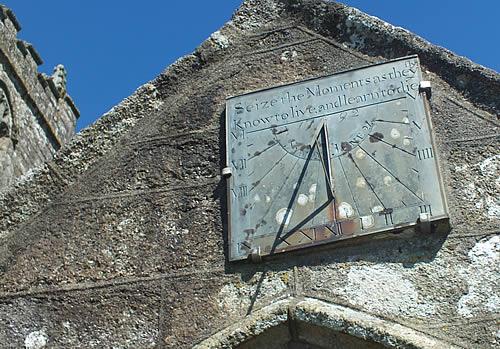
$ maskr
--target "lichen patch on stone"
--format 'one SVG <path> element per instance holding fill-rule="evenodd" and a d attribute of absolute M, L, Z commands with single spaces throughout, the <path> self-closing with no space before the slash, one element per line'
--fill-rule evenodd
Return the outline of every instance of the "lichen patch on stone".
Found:
<path fill-rule="evenodd" d="M 215 31 L 210 37 L 214 42 L 218 44 L 218 46 L 222 49 L 228 48 L 230 43 L 228 38 L 224 35 L 219 32 L 221 31 Z"/>
<path fill-rule="evenodd" d="M 282 277 L 265 277 L 261 282 L 241 283 L 229 283 L 223 286 L 218 295 L 217 303 L 220 309 L 227 313 L 229 315 L 237 315 L 246 314 L 252 303 L 256 303 L 263 298 L 271 297 L 275 298 L 287 290 L 286 277 L 282 275 Z"/>
<path fill-rule="evenodd" d="M 26 337 L 24 343 L 26 349 L 40 349 L 46 346 L 48 341 L 48 337 L 44 330 L 37 330 L 39 331 L 34 331 L 29 333 Z"/>
<path fill-rule="evenodd" d="M 461 297 L 457 305 L 457 312 L 461 315 L 467 317 L 472 317 L 482 312 L 487 312 L 496 313 L 500 308 L 500 287 L 498 279 L 498 275 L 500 275 L 500 235 L 484 239 L 480 241 L 469 251 L 468 256 L 471 264 L 459 272 L 468 285 L 468 290 L 466 294 Z"/>
<path fill-rule="evenodd" d="M 394 268 L 382 265 L 376 265 L 372 266 L 358 266 L 351 268 L 347 276 L 348 283 L 344 290 L 345 294 L 353 305 L 379 313 L 390 313 L 408 316 L 428 316 L 435 313 L 435 305 L 424 300 L 419 294 L 415 285 L 400 271 Z"/>
<path fill-rule="evenodd" d="M 472 181 L 467 184 L 460 189 L 461 194 L 463 199 L 474 204 L 475 208 L 482 211 L 482 215 L 490 219 L 500 219 L 500 154 L 498 154 L 487 158 L 480 162 L 470 165 L 466 164 L 455 167 L 455 171 L 464 175 L 468 178 L 472 178 Z"/>

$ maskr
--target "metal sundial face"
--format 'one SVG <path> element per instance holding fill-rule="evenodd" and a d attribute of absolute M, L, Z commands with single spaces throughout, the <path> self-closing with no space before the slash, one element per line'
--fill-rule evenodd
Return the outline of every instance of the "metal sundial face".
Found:
<path fill-rule="evenodd" d="M 418 57 L 413 56 L 321 78 L 229 98 L 226 105 L 227 121 L 227 165 L 232 171 L 232 176 L 228 178 L 230 260 L 245 259 L 252 251 L 263 255 L 415 225 L 423 213 L 429 213 L 431 220 L 447 218 L 447 212 L 431 134 L 431 127 L 424 104 L 425 94 L 419 92 L 421 77 Z"/>

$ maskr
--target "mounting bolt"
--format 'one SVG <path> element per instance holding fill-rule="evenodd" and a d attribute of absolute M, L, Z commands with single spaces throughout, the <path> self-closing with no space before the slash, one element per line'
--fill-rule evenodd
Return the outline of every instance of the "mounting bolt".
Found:
<path fill-rule="evenodd" d="M 428 98 L 430 99 L 431 97 L 431 82 L 429 81 L 424 81 L 426 80 L 422 81 L 421 81 L 419 85 L 419 91 L 420 93 L 425 92 Z"/>
<path fill-rule="evenodd" d="M 252 249 L 250 254 L 249 257 L 252 263 L 259 263 L 262 261 L 261 250 L 260 246 L 257 247 Z"/>
<path fill-rule="evenodd" d="M 222 169 L 221 173 L 223 177 L 230 177 L 232 174 L 232 169 L 230 167 L 226 167 Z"/>
<path fill-rule="evenodd" d="M 421 230 L 421 232 L 427 234 L 431 232 L 431 217 L 430 213 L 421 213 L 419 217 L 419 221 Z"/>

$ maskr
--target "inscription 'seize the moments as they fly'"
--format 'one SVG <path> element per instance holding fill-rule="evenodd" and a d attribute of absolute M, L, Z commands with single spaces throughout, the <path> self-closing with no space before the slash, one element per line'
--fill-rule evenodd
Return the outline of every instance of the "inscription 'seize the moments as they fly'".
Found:
<path fill-rule="evenodd" d="M 331 84 L 316 81 L 302 86 L 301 91 L 292 93 L 289 89 L 282 91 L 279 96 L 273 96 L 266 100 L 255 98 L 245 103 L 240 101 L 234 105 L 236 115 L 242 117 L 233 121 L 232 129 L 236 131 L 241 130 L 248 132 L 253 132 L 282 124 L 286 124 L 295 120 L 313 118 L 353 108 L 361 107 L 367 104 L 371 105 L 380 101 L 408 96 L 415 98 L 414 91 L 418 91 L 419 86 L 413 79 L 417 72 L 417 61 L 406 61 L 403 70 L 392 67 L 386 72 L 353 80 Z M 356 93 L 355 89 L 364 89 L 363 93 Z M 319 96 L 322 102 L 314 102 Z M 288 105 L 288 109 L 283 109 L 283 105 Z M 272 109 L 278 109 L 273 113 Z"/>

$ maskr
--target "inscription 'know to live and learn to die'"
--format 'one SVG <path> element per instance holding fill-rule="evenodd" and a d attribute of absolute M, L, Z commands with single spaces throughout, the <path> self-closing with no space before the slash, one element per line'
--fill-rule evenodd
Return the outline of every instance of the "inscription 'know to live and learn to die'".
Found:
<path fill-rule="evenodd" d="M 280 96 L 256 97 L 249 100 L 235 103 L 234 108 L 236 115 L 241 117 L 233 120 L 231 134 L 238 139 L 238 133 L 252 132 L 277 125 L 289 123 L 294 120 L 321 116 L 327 113 L 373 103 L 385 98 L 404 94 L 415 95 L 419 88 L 418 83 L 412 80 L 416 75 L 418 67 L 417 62 L 408 61 L 403 69 L 397 70 L 394 66 L 388 71 L 381 74 L 348 81 L 339 81 L 334 84 L 321 84 L 317 82 L 303 86 L 298 93 L 284 90 Z M 355 93 L 363 87 L 371 90 L 365 93 Z M 395 83 L 385 87 L 380 83 L 385 83 L 395 81 Z"/>

